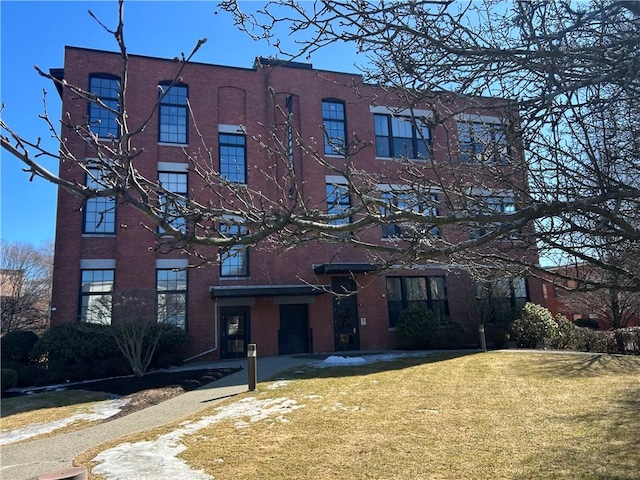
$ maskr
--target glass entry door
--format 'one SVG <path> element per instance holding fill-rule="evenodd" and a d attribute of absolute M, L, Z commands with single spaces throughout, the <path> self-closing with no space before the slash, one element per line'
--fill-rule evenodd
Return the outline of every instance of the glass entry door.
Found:
<path fill-rule="evenodd" d="M 221 315 L 221 357 L 226 359 L 246 357 L 247 351 L 247 345 L 249 338 L 249 307 L 221 307 L 220 311 Z"/>
<path fill-rule="evenodd" d="M 333 305 L 334 327 L 335 351 L 360 350 L 359 329 L 357 302 L 357 289 L 355 281 L 347 277 L 334 277 L 332 280 L 332 289 L 334 293 Z"/>

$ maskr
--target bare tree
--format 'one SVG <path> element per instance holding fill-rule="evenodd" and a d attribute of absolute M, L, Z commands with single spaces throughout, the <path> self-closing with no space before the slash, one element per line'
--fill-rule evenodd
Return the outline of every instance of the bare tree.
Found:
<path fill-rule="evenodd" d="M 17 330 L 29 330 L 37 333 L 41 332 L 47 328 L 50 314 L 51 285 L 53 262 L 53 247 L 51 243 L 46 243 L 39 247 L 26 243 L 13 243 L 2 241 L 0 245 L 0 252 L 1 324 L 2 334 Z"/>
<path fill-rule="evenodd" d="M 184 310 L 184 305 L 174 302 L 158 302 L 156 290 L 133 289 L 129 291 L 116 292 L 112 295 L 102 297 L 92 304 L 91 318 L 101 319 L 97 322 L 107 326 L 97 331 L 107 334 L 112 337 L 136 376 L 143 376 L 149 367 L 152 361 L 162 337 L 172 326 L 177 326 L 174 322 Z"/>
<path fill-rule="evenodd" d="M 259 132 L 246 132 L 273 163 L 259 172 L 272 183 L 270 193 L 236 185 L 215 169 L 211 149 L 200 135 L 198 148 L 185 152 L 193 172 L 204 181 L 212 199 L 205 203 L 167 190 L 157 179 L 146 178 L 135 168 L 136 140 L 160 105 L 156 102 L 142 122 L 131 126 L 127 110 L 129 58 L 124 39 L 122 1 L 117 28 L 110 30 L 118 44 L 122 62 L 117 105 L 107 104 L 97 95 L 40 70 L 58 86 L 116 116 L 118 135 L 104 143 L 88 124 L 63 118 L 63 131 L 76 133 L 93 153 L 91 161 L 76 157 L 47 114 L 43 115 L 52 135 L 60 141 L 60 152 L 45 151 L 38 141 L 29 141 L 0 120 L 2 148 L 23 162 L 31 174 L 53 182 L 83 199 L 110 198 L 146 214 L 149 230 L 158 233 L 159 248 L 181 248 L 207 262 L 215 262 L 240 244 L 292 248 L 308 242 L 325 241 L 368 250 L 372 263 L 388 266 L 433 262 L 457 265 L 472 273 L 507 268 L 515 275 L 540 269 L 537 252 L 553 252 L 563 261 L 576 257 L 617 273 L 616 279 L 601 277 L 597 286 L 640 290 L 640 271 L 613 264 L 593 248 L 604 243 L 634 243 L 640 238 L 637 144 L 638 124 L 613 111 L 614 105 L 634 109 L 640 83 L 638 61 L 640 19 L 636 2 L 600 1 L 577 7 L 568 2 L 470 2 L 428 1 L 360 2 L 330 1 L 309 3 L 288 1 L 267 2 L 261 15 L 244 15 L 238 2 L 221 2 L 221 8 L 231 12 L 240 28 L 270 40 L 275 25 L 288 24 L 293 34 L 304 35 L 293 57 L 308 55 L 331 43 L 354 42 L 365 59 L 363 82 L 353 86 L 357 101 L 373 103 L 391 98 L 398 111 L 411 111 L 412 125 L 427 147 L 425 124 L 444 131 L 437 161 L 427 154 L 419 164 L 400 153 L 394 172 L 372 174 L 358 162 L 359 154 L 374 147 L 371 139 L 360 138 L 357 131 L 332 145 L 344 160 L 339 166 L 325 159 L 313 139 L 300 136 L 284 106 L 280 106 L 281 120 Z M 347 181 L 343 188 L 352 201 L 348 207 L 326 210 L 328 199 L 306 198 L 289 153 L 293 145 L 308 162 L 318 162 Z M 37 162 L 40 156 L 53 156 L 85 173 L 92 181 L 90 186 L 55 176 Z M 483 121 L 458 121 L 479 108 L 493 111 L 500 124 Z M 203 41 L 176 63 L 174 85 Z M 387 242 L 372 241 L 371 229 L 394 225 Z M 593 141 L 604 121 L 615 135 L 616 142 Z M 608 167 L 621 164 L 625 175 Z M 169 89 L 162 89 L 159 102 Z"/>

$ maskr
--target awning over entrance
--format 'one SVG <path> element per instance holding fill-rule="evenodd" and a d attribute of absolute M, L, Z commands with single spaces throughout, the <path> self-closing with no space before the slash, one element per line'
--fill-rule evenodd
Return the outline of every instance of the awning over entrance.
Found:
<path fill-rule="evenodd" d="M 327 264 L 313 264 L 313 270 L 315 274 L 344 274 L 351 273 L 355 274 L 360 273 L 368 273 L 378 271 L 381 267 L 380 265 L 365 263 L 331 263 Z"/>
<path fill-rule="evenodd" d="M 253 286 L 210 286 L 210 293 L 212 298 L 258 297 L 289 296 L 300 296 L 319 295 L 330 291 L 330 286 L 320 285 L 255 285 Z"/>

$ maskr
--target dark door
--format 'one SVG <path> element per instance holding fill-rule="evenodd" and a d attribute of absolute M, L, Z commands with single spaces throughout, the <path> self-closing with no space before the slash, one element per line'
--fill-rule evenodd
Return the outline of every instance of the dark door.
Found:
<path fill-rule="evenodd" d="M 309 338 L 308 309 L 306 304 L 297 304 L 293 305 L 280 305 L 280 329 L 278 333 L 279 349 L 279 354 L 283 355 L 309 352 Z"/>
<path fill-rule="evenodd" d="M 357 305 L 356 285 L 353 279 L 337 277 L 332 279 L 332 288 L 334 295 L 333 303 L 335 350 L 340 351 L 359 350 L 360 346 L 359 339 L 359 327 Z"/>
<path fill-rule="evenodd" d="M 247 345 L 249 337 L 249 307 L 221 307 L 221 328 L 222 332 L 221 337 L 221 357 L 226 359 L 246 357 L 247 351 Z"/>

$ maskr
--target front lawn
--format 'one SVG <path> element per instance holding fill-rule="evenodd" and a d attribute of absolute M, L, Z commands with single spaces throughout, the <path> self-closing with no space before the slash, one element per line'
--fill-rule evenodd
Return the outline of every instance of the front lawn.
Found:
<path fill-rule="evenodd" d="M 133 463 L 137 445 L 148 455 L 140 460 L 141 473 L 153 460 L 154 443 L 136 443 L 146 439 L 176 447 L 177 459 L 193 471 L 199 470 L 216 479 L 517 479 L 640 479 L 640 357 L 510 351 L 472 354 L 437 353 L 427 356 L 349 367 L 313 368 L 307 366 L 270 383 L 261 383 L 257 391 L 234 398 L 194 418 L 192 423 L 165 428 L 133 438 L 123 457 Z M 119 463 L 116 443 L 79 457 L 78 463 L 107 471 Z M 97 462 L 91 459 L 105 450 Z"/>

